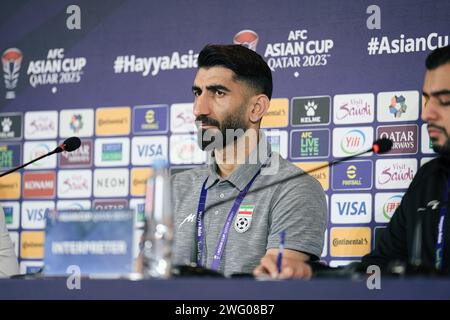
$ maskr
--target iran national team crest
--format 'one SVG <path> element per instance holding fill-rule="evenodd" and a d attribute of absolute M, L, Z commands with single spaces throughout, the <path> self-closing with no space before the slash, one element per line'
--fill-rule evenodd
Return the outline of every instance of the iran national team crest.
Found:
<path fill-rule="evenodd" d="M 239 208 L 237 216 L 235 220 L 234 226 L 235 230 L 239 233 L 243 233 L 247 231 L 250 227 L 252 219 L 252 217 L 255 207 L 255 205 L 241 205 Z"/>

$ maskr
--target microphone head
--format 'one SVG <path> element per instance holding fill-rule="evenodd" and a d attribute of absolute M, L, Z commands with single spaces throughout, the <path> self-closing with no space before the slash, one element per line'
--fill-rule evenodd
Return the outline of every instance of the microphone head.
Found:
<path fill-rule="evenodd" d="M 77 137 L 69 137 L 71 138 L 67 138 L 60 146 L 62 150 L 61 151 L 71 152 L 79 148 L 81 144 L 81 140 Z"/>
<path fill-rule="evenodd" d="M 373 144 L 373 150 L 376 154 L 380 154 L 385 153 L 390 151 L 393 145 L 393 141 L 391 139 L 387 138 L 383 138 L 376 140 Z"/>

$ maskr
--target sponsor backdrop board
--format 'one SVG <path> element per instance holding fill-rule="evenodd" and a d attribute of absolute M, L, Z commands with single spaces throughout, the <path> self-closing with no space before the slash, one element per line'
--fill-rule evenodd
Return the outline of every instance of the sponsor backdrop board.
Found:
<path fill-rule="evenodd" d="M 262 124 L 275 151 L 302 168 L 308 169 L 365 150 L 377 136 L 394 139 L 394 150 L 383 156 L 368 154 L 330 169 L 323 169 L 312 174 L 319 180 L 327 195 L 329 214 L 322 259 L 332 265 L 342 265 L 358 259 L 373 248 L 374 240 L 387 224 L 419 167 L 434 157 L 426 129 L 420 117 L 423 104 L 421 90 L 426 55 L 434 48 L 449 44 L 450 2 L 446 0 L 427 2 L 421 0 L 337 1 L 287 0 L 280 4 L 268 1 L 198 1 L 194 7 L 190 1 L 32 1 L 20 2 L 9 0 L 1 3 L 0 53 L 2 57 L 0 93 L 0 170 L 5 170 L 47 152 L 67 137 L 80 136 L 83 145 L 76 152 L 46 159 L 0 180 L 0 200 L 20 262 L 21 273 L 33 272 L 42 266 L 45 219 L 45 210 L 64 209 L 132 208 L 135 213 L 135 228 L 142 232 L 145 183 L 153 160 L 162 157 L 169 159 L 172 174 L 206 163 L 207 156 L 197 147 L 192 105 L 193 97 L 191 89 L 196 70 L 198 53 L 206 43 L 238 43 L 248 46 L 263 56 L 273 71 L 274 88 L 272 104 Z"/>

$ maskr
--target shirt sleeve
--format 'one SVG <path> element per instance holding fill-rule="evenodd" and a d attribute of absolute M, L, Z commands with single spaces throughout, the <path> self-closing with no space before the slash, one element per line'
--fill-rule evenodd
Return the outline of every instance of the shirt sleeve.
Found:
<path fill-rule="evenodd" d="M 322 253 L 324 241 L 324 235 L 327 223 L 327 208 L 325 194 L 319 182 L 314 178 L 308 175 L 303 175 L 284 183 L 280 184 L 275 193 L 270 218 L 271 217 L 267 248 L 279 248 L 280 232 L 286 231 L 286 235 L 284 248 L 303 252 L 309 254 L 313 260 L 318 259 Z"/>
<path fill-rule="evenodd" d="M 19 273 L 17 258 L 15 254 L 13 245 L 6 227 L 4 213 L 2 208 L 0 206 L 0 277 L 8 277 Z"/>

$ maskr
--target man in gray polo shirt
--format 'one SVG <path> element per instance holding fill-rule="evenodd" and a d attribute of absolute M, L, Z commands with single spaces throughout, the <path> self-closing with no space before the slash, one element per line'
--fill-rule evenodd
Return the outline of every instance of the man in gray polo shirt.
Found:
<path fill-rule="evenodd" d="M 318 258 L 322 251 L 324 233 L 327 221 L 327 212 L 324 192 L 317 180 L 308 175 L 301 175 L 301 170 L 272 151 L 265 135 L 259 130 L 261 119 L 268 110 L 272 91 L 272 78 L 270 69 L 262 58 L 252 50 L 236 45 L 208 45 L 199 53 L 198 64 L 199 68 L 193 84 L 194 102 L 194 111 L 199 129 L 199 143 L 203 150 L 211 151 L 211 164 L 176 174 L 173 178 L 173 191 L 175 240 L 173 263 L 179 265 L 195 263 L 206 268 L 216 270 L 227 276 L 238 273 L 268 274 L 273 277 L 310 277 L 300 262 Z M 285 233 L 283 256 L 280 274 L 277 267 L 277 257 L 281 232 Z M 230 132 L 234 133 L 230 140 Z"/>

